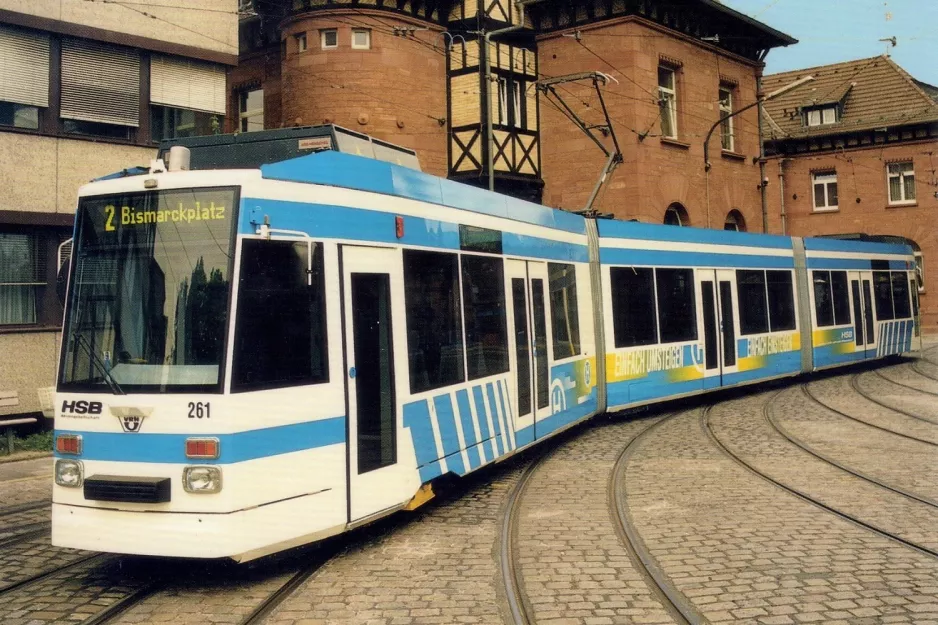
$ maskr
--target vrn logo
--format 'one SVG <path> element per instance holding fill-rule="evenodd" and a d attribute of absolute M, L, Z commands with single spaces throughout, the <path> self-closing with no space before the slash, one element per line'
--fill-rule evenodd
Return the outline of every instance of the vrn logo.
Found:
<path fill-rule="evenodd" d="M 102 413 L 102 409 L 103 407 L 101 402 L 91 402 L 83 400 L 78 400 L 76 401 L 63 401 L 62 408 L 62 413 L 98 415 Z"/>
<path fill-rule="evenodd" d="M 143 421 L 143 417 L 136 415 L 132 415 L 128 416 L 123 416 L 119 417 L 122 428 L 125 432 L 137 432 L 139 431 Z"/>

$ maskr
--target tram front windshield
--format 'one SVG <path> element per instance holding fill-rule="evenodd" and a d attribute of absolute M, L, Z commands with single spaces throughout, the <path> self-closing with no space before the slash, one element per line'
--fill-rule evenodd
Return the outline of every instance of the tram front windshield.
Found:
<path fill-rule="evenodd" d="M 218 392 L 221 387 L 230 285 L 232 233 L 238 191 L 231 187 L 158 191 L 82 198 L 78 210 L 59 390 L 95 390 L 117 393 L 140 392 Z"/>

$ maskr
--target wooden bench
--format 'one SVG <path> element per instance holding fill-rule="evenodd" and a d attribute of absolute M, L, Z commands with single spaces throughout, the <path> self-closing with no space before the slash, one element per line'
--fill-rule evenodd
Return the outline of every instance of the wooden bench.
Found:
<path fill-rule="evenodd" d="M 12 418 L 0 416 L 0 427 L 4 430 L 7 443 L 8 454 L 12 455 L 14 450 L 13 445 L 13 426 L 36 423 L 37 419 L 32 417 Z M 0 408 L 14 407 L 19 405 L 18 393 L 15 391 L 0 391 Z"/>

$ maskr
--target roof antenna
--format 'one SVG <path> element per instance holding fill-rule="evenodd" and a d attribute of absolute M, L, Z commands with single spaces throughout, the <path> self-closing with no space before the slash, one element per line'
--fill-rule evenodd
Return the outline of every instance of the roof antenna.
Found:
<path fill-rule="evenodd" d="M 890 57 L 890 47 L 894 48 L 897 44 L 897 38 L 894 36 L 877 40 L 886 44 L 892 44 L 890 45 L 886 45 L 885 56 Z"/>

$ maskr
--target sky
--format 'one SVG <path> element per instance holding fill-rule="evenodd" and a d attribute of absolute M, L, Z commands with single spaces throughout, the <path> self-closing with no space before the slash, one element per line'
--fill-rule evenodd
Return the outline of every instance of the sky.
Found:
<path fill-rule="evenodd" d="M 772 49 L 766 58 L 767 74 L 881 55 L 888 50 L 891 59 L 917 79 L 938 86 L 938 0 L 722 0 L 723 4 L 752 17 L 799 40 L 795 45 Z M 896 36 L 897 46 L 893 47 L 877 40 Z"/>

